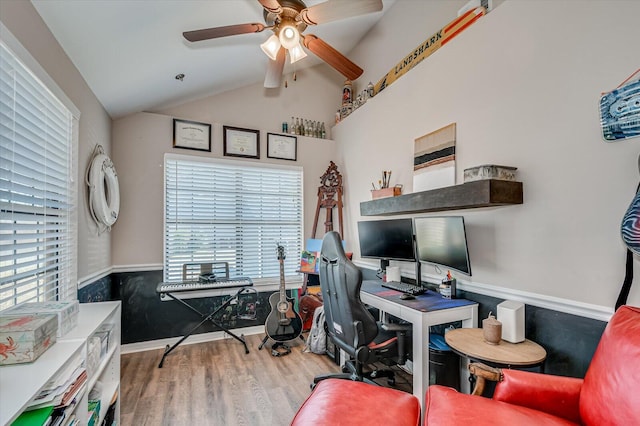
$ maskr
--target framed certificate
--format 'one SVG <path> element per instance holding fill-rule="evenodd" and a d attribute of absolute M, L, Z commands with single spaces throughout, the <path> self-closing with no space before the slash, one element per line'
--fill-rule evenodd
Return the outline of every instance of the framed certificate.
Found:
<path fill-rule="evenodd" d="M 246 129 L 228 126 L 223 126 L 223 152 L 224 156 L 233 156 L 259 159 L 260 157 L 259 149 L 260 145 L 259 140 L 259 130 Z"/>
<path fill-rule="evenodd" d="M 211 124 L 201 123 L 192 121 L 177 119 L 173 119 L 173 148 L 179 148 L 190 149 L 211 152 Z"/>
<path fill-rule="evenodd" d="M 279 134 L 267 133 L 267 157 L 272 158 L 296 161 L 297 159 L 297 138 L 293 136 Z"/>

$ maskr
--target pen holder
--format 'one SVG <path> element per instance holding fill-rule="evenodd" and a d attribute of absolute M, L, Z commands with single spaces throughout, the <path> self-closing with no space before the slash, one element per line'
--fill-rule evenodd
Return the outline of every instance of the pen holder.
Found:
<path fill-rule="evenodd" d="M 402 194 L 402 187 L 398 186 L 394 186 L 396 187 L 385 188 L 376 190 L 371 190 L 372 198 L 373 200 L 377 199 L 398 196 Z"/>
<path fill-rule="evenodd" d="M 454 278 L 448 279 L 444 278 L 439 286 L 440 290 L 440 294 L 445 298 L 452 299 L 456 299 L 456 279 Z"/>

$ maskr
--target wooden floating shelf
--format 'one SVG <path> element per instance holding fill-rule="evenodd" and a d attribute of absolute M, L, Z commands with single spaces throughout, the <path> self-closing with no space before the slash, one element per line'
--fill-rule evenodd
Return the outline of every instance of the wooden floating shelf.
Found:
<path fill-rule="evenodd" d="M 431 212 L 497 206 L 523 204 L 523 187 L 522 182 L 488 179 L 469 182 L 463 184 L 420 192 L 373 200 L 360 203 L 360 212 L 361 216 L 393 215 Z"/>

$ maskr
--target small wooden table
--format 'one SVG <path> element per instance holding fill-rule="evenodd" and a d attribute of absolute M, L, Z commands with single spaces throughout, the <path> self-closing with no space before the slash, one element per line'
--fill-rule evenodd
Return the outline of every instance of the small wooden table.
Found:
<path fill-rule="evenodd" d="M 496 367 L 506 368 L 517 367 L 531 367 L 542 366 L 546 357 L 546 350 L 538 344 L 528 339 L 520 343 L 511 343 L 503 340 L 497 345 L 490 344 L 485 341 L 483 335 L 483 330 L 479 328 L 460 328 L 445 333 L 445 341 L 455 352 L 462 356 L 472 359 L 489 363 Z"/>
<path fill-rule="evenodd" d="M 494 367 L 502 368 L 523 367 L 540 367 L 540 371 L 543 371 L 543 364 L 546 357 L 546 350 L 538 344 L 528 339 L 519 343 L 512 343 L 502 340 L 496 345 L 488 343 L 484 340 L 483 330 L 479 328 L 461 328 L 445 332 L 445 340 L 455 353 L 475 361 L 482 361 Z M 474 394 L 481 394 L 484 387 L 484 379 L 479 378 L 477 390 L 476 387 L 476 378 L 469 374 L 468 379 Z"/>

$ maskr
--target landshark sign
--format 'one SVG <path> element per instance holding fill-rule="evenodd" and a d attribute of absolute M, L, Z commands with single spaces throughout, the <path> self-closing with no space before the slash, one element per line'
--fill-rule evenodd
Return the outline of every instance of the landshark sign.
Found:
<path fill-rule="evenodd" d="M 402 76 L 419 63 L 448 42 L 465 29 L 486 13 L 485 7 L 478 7 L 468 11 L 454 20 L 434 34 L 428 39 L 422 43 L 401 61 L 381 79 L 377 82 L 374 88 L 376 94 L 383 90 Z"/>

